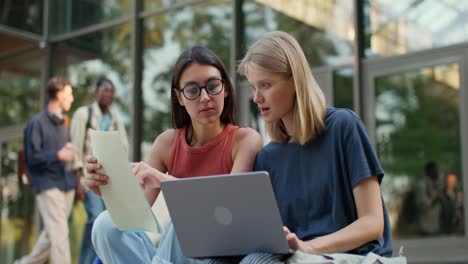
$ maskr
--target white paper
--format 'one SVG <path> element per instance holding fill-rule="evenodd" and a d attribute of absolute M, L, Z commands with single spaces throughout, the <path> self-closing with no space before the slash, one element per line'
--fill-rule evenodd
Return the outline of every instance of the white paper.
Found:
<path fill-rule="evenodd" d="M 90 130 L 91 149 L 94 155 L 102 166 L 101 172 L 109 176 L 109 184 L 100 187 L 101 194 L 109 214 L 113 222 L 119 230 L 132 232 L 143 231 L 157 232 L 157 221 L 146 198 L 142 189 L 135 178 L 128 159 L 128 155 L 117 131 L 100 131 Z"/>

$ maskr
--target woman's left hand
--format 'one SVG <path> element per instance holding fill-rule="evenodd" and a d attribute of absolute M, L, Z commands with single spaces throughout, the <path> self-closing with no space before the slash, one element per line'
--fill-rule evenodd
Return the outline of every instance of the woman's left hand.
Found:
<path fill-rule="evenodd" d="M 283 230 L 287 240 L 290 248 L 293 249 L 301 251 L 306 253 L 313 254 L 320 253 L 316 251 L 312 245 L 309 245 L 311 241 L 307 242 L 305 242 L 298 238 L 296 234 L 291 232 L 286 226 L 283 226 Z"/>

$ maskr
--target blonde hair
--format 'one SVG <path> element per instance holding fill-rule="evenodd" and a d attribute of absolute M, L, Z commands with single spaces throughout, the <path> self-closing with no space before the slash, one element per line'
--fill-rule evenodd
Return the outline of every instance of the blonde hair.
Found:
<path fill-rule="evenodd" d="M 312 140 L 322 133 L 325 125 L 326 104 L 324 95 L 312 75 L 309 65 L 301 48 L 297 41 L 287 33 L 279 31 L 275 31 L 266 33 L 249 48 L 245 56 L 241 61 L 238 67 L 239 75 L 247 76 L 248 66 L 253 63 L 266 69 L 279 74 L 286 78 L 293 78 L 296 94 L 293 109 L 295 128 L 294 135 L 288 135 L 281 119 L 272 122 L 266 125 L 267 132 L 272 140 L 280 142 L 297 142 L 304 144 Z"/>

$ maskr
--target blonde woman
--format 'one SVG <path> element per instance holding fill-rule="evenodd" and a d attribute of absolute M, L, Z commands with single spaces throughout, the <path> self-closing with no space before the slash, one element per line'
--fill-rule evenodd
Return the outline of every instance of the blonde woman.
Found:
<path fill-rule="evenodd" d="M 384 173 L 369 139 L 364 125 L 356 114 L 349 110 L 326 107 L 324 96 L 314 79 L 302 49 L 294 38 L 283 32 L 269 32 L 250 47 L 238 68 L 239 73 L 247 77 L 256 103 L 266 123 L 267 132 L 272 141 L 261 150 L 257 156 L 255 170 L 267 170 L 271 176 L 273 186 L 284 225 L 284 229 L 290 248 L 310 254 L 337 253 L 348 253 L 360 255 L 366 255 L 371 252 L 383 256 L 392 255 L 391 232 L 387 212 L 381 196 L 380 186 Z"/>

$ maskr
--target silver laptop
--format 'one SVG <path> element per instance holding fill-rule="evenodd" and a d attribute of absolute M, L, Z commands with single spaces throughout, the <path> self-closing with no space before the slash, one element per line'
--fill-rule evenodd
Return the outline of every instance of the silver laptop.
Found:
<path fill-rule="evenodd" d="M 272 188 L 268 172 L 250 172 L 246 173 L 191 178 L 160 182 L 161 186 L 181 249 L 185 256 L 190 257 L 237 256 L 255 252 L 285 254 L 289 252 L 288 244 L 283 231 L 283 226 Z"/>

